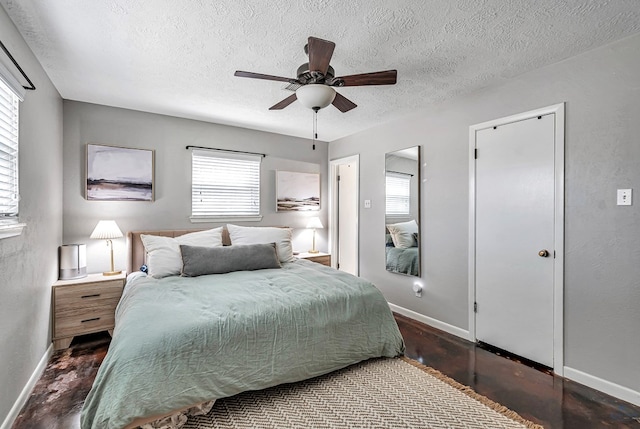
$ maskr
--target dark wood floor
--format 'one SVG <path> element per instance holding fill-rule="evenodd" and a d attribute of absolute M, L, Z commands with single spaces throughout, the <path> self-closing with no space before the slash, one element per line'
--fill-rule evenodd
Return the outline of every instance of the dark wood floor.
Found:
<path fill-rule="evenodd" d="M 396 314 L 396 319 L 405 340 L 407 356 L 437 369 L 461 383 L 470 386 L 479 393 L 514 410 L 525 418 L 549 428 L 567 429 L 604 428 L 640 428 L 640 408 L 589 388 L 531 367 L 512 359 L 505 358 L 466 341 Z M 97 370 L 108 349 L 109 338 L 106 333 L 83 337 L 79 341 L 75 340 L 71 348 L 55 353 L 12 429 L 79 429 L 79 415 L 83 401 L 89 390 Z"/>

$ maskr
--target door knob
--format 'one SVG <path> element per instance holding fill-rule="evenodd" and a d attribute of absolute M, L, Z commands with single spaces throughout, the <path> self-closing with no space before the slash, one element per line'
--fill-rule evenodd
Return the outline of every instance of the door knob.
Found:
<path fill-rule="evenodd" d="M 540 251 L 539 251 L 538 255 L 541 257 L 547 257 L 549 256 L 549 252 L 545 249 Z"/>

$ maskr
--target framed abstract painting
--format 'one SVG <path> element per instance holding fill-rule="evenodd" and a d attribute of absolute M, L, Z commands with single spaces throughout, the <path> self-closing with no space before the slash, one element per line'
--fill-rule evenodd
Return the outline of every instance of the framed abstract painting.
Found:
<path fill-rule="evenodd" d="M 307 173 L 284 171 L 276 171 L 276 189 L 277 203 L 276 212 L 295 211 L 316 211 L 320 209 L 320 173 Z"/>
<path fill-rule="evenodd" d="M 92 144 L 87 144 L 86 189 L 86 199 L 96 201 L 154 201 L 154 150 L 138 149 Z"/>

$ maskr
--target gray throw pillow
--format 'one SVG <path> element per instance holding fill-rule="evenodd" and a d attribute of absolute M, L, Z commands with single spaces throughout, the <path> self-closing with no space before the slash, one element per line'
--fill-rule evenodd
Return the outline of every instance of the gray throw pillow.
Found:
<path fill-rule="evenodd" d="M 184 245 L 180 245 L 183 263 L 182 276 L 187 277 L 192 277 L 209 274 L 219 274 L 237 271 L 246 271 L 273 268 L 282 268 L 276 250 L 276 243 L 268 244 L 236 245 L 220 247 L 204 247 Z"/>

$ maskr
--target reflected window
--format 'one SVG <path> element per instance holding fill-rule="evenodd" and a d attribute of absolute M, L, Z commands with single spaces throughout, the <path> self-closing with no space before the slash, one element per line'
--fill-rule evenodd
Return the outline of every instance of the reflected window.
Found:
<path fill-rule="evenodd" d="M 410 185 L 411 175 L 390 171 L 386 171 L 386 216 L 406 216 L 410 215 Z"/>

